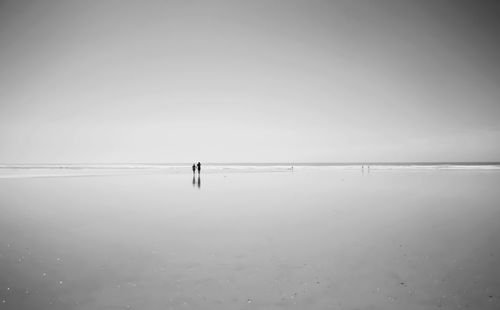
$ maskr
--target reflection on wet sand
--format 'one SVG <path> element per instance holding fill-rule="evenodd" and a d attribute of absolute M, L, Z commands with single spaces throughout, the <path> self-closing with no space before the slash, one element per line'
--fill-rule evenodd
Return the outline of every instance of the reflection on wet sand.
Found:
<path fill-rule="evenodd" d="M 197 187 L 200 188 L 201 188 L 201 177 L 202 176 L 198 175 L 197 182 L 195 177 L 193 174 L 192 183 L 192 184 L 194 188 L 197 183 Z"/>
<path fill-rule="evenodd" d="M 364 309 L 500 309 L 500 248 L 498 233 L 500 195 L 495 186 L 500 182 L 500 173 L 460 171 L 422 172 L 418 173 L 379 171 L 366 179 L 358 170 L 348 171 L 317 170 L 306 172 L 298 170 L 293 173 L 233 173 L 228 179 L 222 174 L 208 174 L 203 177 L 211 185 L 197 196 L 185 185 L 188 174 L 22 179 L 0 179 L 0 309 L 239 309 L 247 307 L 266 309 L 327 309 L 331 308 Z M 192 187 L 201 187 L 201 177 L 192 177 Z"/>

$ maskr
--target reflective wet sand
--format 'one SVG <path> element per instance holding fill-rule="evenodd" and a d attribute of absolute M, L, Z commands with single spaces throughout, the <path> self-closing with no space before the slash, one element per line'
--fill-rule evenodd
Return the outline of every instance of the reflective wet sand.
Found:
<path fill-rule="evenodd" d="M 0 179 L 0 309 L 460 309 L 500 309 L 500 171 L 372 171 L 317 169 L 298 169 L 292 171 L 240 173 L 224 172 L 203 174 L 199 180 L 190 173 L 132 173 L 107 175 Z"/>

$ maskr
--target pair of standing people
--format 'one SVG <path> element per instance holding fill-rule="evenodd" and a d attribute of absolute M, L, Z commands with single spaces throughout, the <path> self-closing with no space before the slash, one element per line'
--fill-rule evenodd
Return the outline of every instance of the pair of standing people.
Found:
<path fill-rule="evenodd" d="M 192 167 L 193 174 L 195 174 L 196 169 L 198 170 L 198 174 L 202 173 L 201 172 L 201 164 L 199 161 L 197 164 L 193 164 Z"/>

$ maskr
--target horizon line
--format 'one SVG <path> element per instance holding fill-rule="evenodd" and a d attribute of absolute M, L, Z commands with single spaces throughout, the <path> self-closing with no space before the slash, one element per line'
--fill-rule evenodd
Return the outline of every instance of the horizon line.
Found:
<path fill-rule="evenodd" d="M 279 162 L 211 162 L 201 163 L 204 165 L 293 165 L 297 166 L 314 165 L 332 166 L 347 165 L 425 165 L 500 165 L 500 161 L 367 161 L 325 162 L 321 161 L 315 162 L 309 162 L 305 161 L 297 162 Z M 192 165 L 192 162 L 94 162 L 65 162 L 53 163 L 32 162 L 28 163 L 0 163 L 0 166 L 24 166 L 33 165 L 31 166 L 39 165 L 43 166 L 64 165 Z"/>

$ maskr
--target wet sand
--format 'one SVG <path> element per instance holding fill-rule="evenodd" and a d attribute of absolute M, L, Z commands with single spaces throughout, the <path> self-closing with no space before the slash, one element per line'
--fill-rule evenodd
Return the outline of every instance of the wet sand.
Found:
<path fill-rule="evenodd" d="M 132 173 L 58 177 L 0 178 L 0 309 L 460 309 L 500 309 L 500 171 L 366 171 L 362 174 L 360 170 L 298 169 L 293 171 L 259 171 L 252 173 L 219 172 L 203 174 L 199 182 L 189 173 Z"/>

